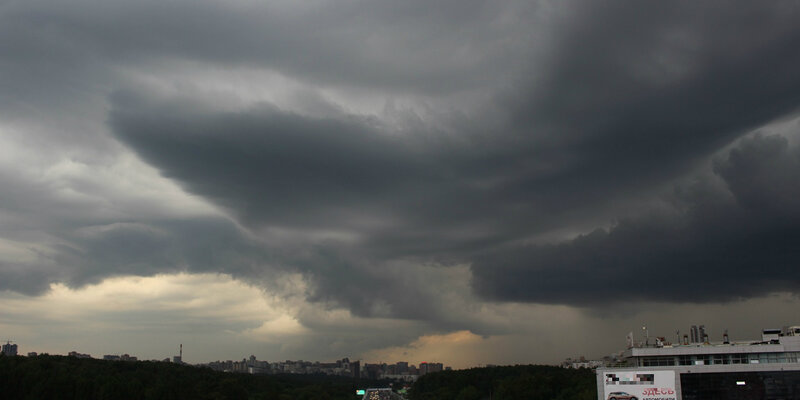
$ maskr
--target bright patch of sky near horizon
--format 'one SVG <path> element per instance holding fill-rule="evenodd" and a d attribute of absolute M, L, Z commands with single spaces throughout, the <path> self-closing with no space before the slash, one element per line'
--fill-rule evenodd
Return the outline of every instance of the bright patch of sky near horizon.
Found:
<path fill-rule="evenodd" d="M 344 357 L 371 362 L 442 362 L 456 368 L 467 368 L 483 364 L 510 364 L 536 361 L 555 364 L 567 357 L 601 357 L 624 347 L 625 329 L 631 329 L 639 337 L 638 326 L 625 325 L 630 316 L 617 309 L 612 315 L 592 315 L 562 306 L 496 305 L 474 312 L 492 314 L 495 324 L 509 324 L 513 333 L 481 336 L 466 330 L 420 335 L 406 343 L 360 352 L 349 344 L 317 354 L 308 351 L 303 343 L 324 334 L 302 324 L 297 315 L 328 314 L 329 319 L 321 325 L 338 330 L 351 329 L 351 335 L 369 335 L 371 325 L 392 325 L 391 321 L 356 318 L 347 312 L 317 309 L 313 304 L 290 302 L 225 275 L 180 273 L 147 277 L 130 276 L 110 278 L 100 283 L 73 290 L 61 284 L 54 284 L 46 295 L 31 297 L 10 292 L 0 292 L 0 332 L 19 343 L 22 354 L 32 351 L 64 354 L 74 350 L 95 356 L 128 353 L 144 359 L 170 358 L 182 342 L 186 361 L 192 363 L 244 358 L 254 353 L 260 360 L 277 361 L 292 359 L 330 361 Z M 770 324 L 777 317 L 798 318 L 796 310 L 800 300 L 788 294 L 778 294 L 768 297 L 700 309 L 691 305 L 650 304 L 647 311 L 636 311 L 637 320 L 649 326 L 652 336 L 672 337 L 684 321 L 702 321 L 712 335 L 721 336 L 722 329 L 729 329 L 733 340 L 747 340 L 760 335 L 752 324 Z M 388 329 L 413 331 L 419 327 L 395 323 Z M 736 315 L 761 315 L 743 321 Z"/>

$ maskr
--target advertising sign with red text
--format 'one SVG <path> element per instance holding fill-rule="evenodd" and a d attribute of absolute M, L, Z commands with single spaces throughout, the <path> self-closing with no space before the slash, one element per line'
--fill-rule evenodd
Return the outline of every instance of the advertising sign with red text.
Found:
<path fill-rule="evenodd" d="M 604 375 L 604 400 L 677 400 L 677 396 L 675 388 L 675 371 L 606 371 Z"/>

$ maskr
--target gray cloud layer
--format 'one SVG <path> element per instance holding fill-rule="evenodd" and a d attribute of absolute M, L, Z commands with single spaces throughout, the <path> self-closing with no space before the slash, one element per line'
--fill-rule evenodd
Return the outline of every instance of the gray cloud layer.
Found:
<path fill-rule="evenodd" d="M 347 307 L 358 315 L 425 319 L 447 328 L 464 328 L 475 322 L 448 320 L 446 308 L 431 305 L 450 290 L 445 278 L 410 265 L 443 268 L 470 264 L 477 301 L 484 300 L 592 305 L 600 298 L 615 300 L 717 301 L 794 289 L 800 279 L 789 266 L 797 262 L 798 216 L 798 150 L 779 136 L 745 138 L 731 150 L 718 153 L 753 130 L 797 111 L 800 101 L 798 6 L 792 2 L 723 4 L 669 3 L 654 5 L 628 2 L 541 4 L 508 1 L 490 6 L 481 2 L 402 3 L 374 1 L 321 2 L 315 6 L 275 2 L 267 5 L 157 2 L 86 3 L 9 2 L 0 8 L 0 86 L 0 114 L 7 127 L 41 133 L 40 143 L 25 143 L 44 159 L 77 159 L 93 168 L 105 168 L 128 149 L 186 191 L 220 207 L 232 220 L 218 215 L 197 220 L 123 212 L 92 216 L 92 204 L 65 203 L 55 187 L 5 174 L 0 179 L 15 191 L 0 193 L 4 213 L 25 223 L 3 230 L 4 238 L 42 243 L 41 259 L 0 260 L 1 287 L 37 294 L 57 280 L 79 285 L 114 275 L 184 270 L 224 272 L 265 285 L 279 272 L 300 271 L 313 284 L 308 299 Z M 226 71 L 250 69 L 278 74 L 310 89 L 299 102 L 326 110 L 321 116 L 263 101 L 240 107 L 226 105 L 212 93 L 174 83 L 168 96 L 130 76 L 162 77 L 177 70 L 188 79 L 201 68 Z M 423 106 L 408 109 L 388 101 L 382 115 L 360 110 L 326 91 L 386 99 L 409 98 Z M 686 177 L 703 177 L 663 199 L 670 206 L 653 211 L 649 202 Z M 543 237 L 594 231 L 556 244 L 540 244 Z M 695 276 L 694 285 L 670 277 Z M 707 176 L 710 160 L 717 153 L 712 176 Z M 619 219 L 612 228 L 593 230 Z"/>
<path fill-rule="evenodd" d="M 751 297 L 775 291 L 797 291 L 800 280 L 795 267 L 800 260 L 796 245 L 800 237 L 800 202 L 797 197 L 800 180 L 800 147 L 789 147 L 785 138 L 756 136 L 743 142 L 715 164 L 714 171 L 724 184 L 702 180 L 675 192 L 672 209 L 623 220 L 609 230 L 598 230 L 570 241 L 554 245 L 520 246 L 504 248 L 483 256 L 473 267 L 475 288 L 480 293 L 493 299 L 553 303 L 581 304 L 647 300 L 678 302 L 724 301 Z"/>

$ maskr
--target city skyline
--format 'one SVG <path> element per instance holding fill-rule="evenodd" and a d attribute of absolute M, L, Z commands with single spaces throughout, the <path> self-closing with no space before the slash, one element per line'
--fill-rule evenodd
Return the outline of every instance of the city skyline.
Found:
<path fill-rule="evenodd" d="M 67 353 L 67 357 L 123 362 L 163 362 L 198 367 L 206 367 L 219 372 L 230 372 L 256 374 L 320 374 L 373 379 L 390 379 L 398 381 L 413 382 L 419 377 L 434 372 L 448 371 L 452 368 L 441 363 L 429 361 L 420 361 L 417 365 L 407 361 L 368 363 L 361 360 L 351 360 L 347 357 L 332 362 L 304 360 L 262 360 L 252 354 L 248 357 L 243 357 L 241 361 L 229 359 L 198 363 L 188 363 L 183 360 L 183 345 L 179 344 L 179 355 L 158 359 L 145 360 L 127 353 L 117 354 L 104 354 L 98 357 L 94 357 L 90 354 L 73 350 Z M 24 356 L 19 352 L 17 344 L 8 341 L 2 347 L 2 356 Z M 62 354 L 51 354 L 47 352 L 28 351 L 26 357 L 32 357 L 65 356 Z"/>
<path fill-rule="evenodd" d="M 732 339 L 751 337 L 761 328 L 800 324 L 800 291 L 800 107 L 799 6 L 792 2 L 768 2 L 498 1 L 278 0 L 186 1 L 4 1 L 0 6 L 0 337 L 49 353 L 134 354 L 144 359 L 161 359 L 182 342 L 188 363 L 203 363 L 244 353 L 275 359 L 433 360 L 458 368 L 483 364 L 558 364 L 567 357 L 600 358 L 625 347 L 625 335 L 643 327 L 666 334 L 698 324 L 716 341 L 727 328 Z"/>
<path fill-rule="evenodd" d="M 715 341 L 705 330 L 705 325 L 691 325 L 687 330 L 678 329 L 669 333 L 675 334 L 673 338 L 663 332 L 651 333 L 647 326 L 642 326 L 640 336 L 630 331 L 626 337 L 626 346 L 628 350 L 634 347 L 652 347 L 693 346 L 700 344 L 727 344 L 734 342 L 740 345 L 751 345 L 762 344 L 757 337 L 740 337 L 732 339 L 726 327 Z M 118 351 L 96 357 L 89 354 L 74 350 L 64 354 L 36 351 L 19 352 L 19 356 L 27 353 L 28 358 L 40 355 L 71 356 L 81 358 L 92 358 L 115 361 L 146 361 L 167 362 L 197 366 L 213 366 L 213 364 L 239 362 L 236 357 L 211 361 L 207 360 L 188 364 L 183 358 L 183 344 L 181 343 L 177 354 L 163 358 L 141 359 L 134 355 Z M 559 362 L 549 365 L 559 365 L 566 368 L 577 368 L 581 367 L 594 369 L 599 366 L 617 365 L 621 362 L 625 350 L 621 348 L 619 350 L 593 359 L 581 355 L 574 359 L 569 355 Z M 351 362 L 360 363 L 364 365 L 403 366 L 416 370 L 424 364 L 438 365 L 439 370 L 448 370 L 453 367 L 432 361 L 430 357 L 416 363 L 405 360 L 397 361 L 380 360 L 371 362 L 357 358 L 344 357 L 336 360 L 332 363 Z M 272 364 L 294 363 L 319 364 L 331 364 L 329 360 L 275 359 L 271 362 L 251 354 L 242 358 L 241 364 L 256 361 Z M 774 327 L 760 330 L 762 338 L 767 335 L 783 336 L 785 332 L 789 331 L 788 335 L 796 336 L 798 332 L 792 331 L 799 326 L 784 325 L 781 329 Z M 3 355 L 18 355 L 18 343 L 8 339 L 3 346 Z M 503 366 L 496 364 L 479 364 L 473 365 L 462 365 L 460 369 L 466 369 L 478 367 Z"/>
<path fill-rule="evenodd" d="M 201 362 L 193 364 L 183 361 L 183 353 L 182 344 L 179 345 L 179 355 L 173 355 L 160 359 L 156 358 L 150 359 L 141 359 L 135 355 L 126 353 L 120 351 L 95 357 L 91 354 L 73 350 L 65 354 L 54 353 L 39 351 L 26 351 L 25 354 L 19 351 L 19 344 L 13 341 L 8 340 L 3 346 L 3 354 L 9 356 L 15 356 L 15 355 L 32 357 L 41 356 L 67 356 L 81 358 L 90 358 L 114 361 L 150 361 L 167 362 L 200 366 L 207 365 L 211 363 L 228 362 L 238 362 L 238 358 L 229 358 L 226 360 L 218 360 Z M 366 365 L 398 365 L 403 364 L 408 368 L 418 369 L 421 364 L 435 364 L 441 366 L 442 369 L 451 368 L 442 363 L 438 363 L 431 361 L 420 361 L 416 364 L 401 360 L 394 362 L 388 362 L 382 361 L 375 363 L 363 363 Z M 315 360 L 291 359 L 284 360 L 273 360 L 272 363 L 278 363 L 305 362 L 315 364 L 329 364 L 330 360 L 325 361 Z M 269 362 L 269 360 L 262 359 L 252 354 L 248 356 L 242 357 L 242 361 L 256 361 Z M 344 357 L 343 359 L 332 362 L 350 361 L 348 357 Z M 354 359 L 353 362 L 359 362 L 364 361 L 359 359 Z"/>

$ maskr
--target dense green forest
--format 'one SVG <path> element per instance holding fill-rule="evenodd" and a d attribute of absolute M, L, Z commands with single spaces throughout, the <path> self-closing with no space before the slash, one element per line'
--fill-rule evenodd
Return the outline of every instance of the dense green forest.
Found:
<path fill-rule="evenodd" d="M 514 366 L 492 367 L 453 371 L 446 371 L 422 376 L 414 385 L 410 394 L 412 400 L 480 400 L 484 399 L 499 400 L 517 400 L 521 399 L 532 400 L 595 400 L 597 396 L 595 373 L 587 369 L 567 369 L 549 366 L 524 365 L 526 366 Z"/>
<path fill-rule="evenodd" d="M 191 367 L 162 362 L 141 362 L 109 361 L 60 356 L 14 357 L 0 356 L 0 399 L 115 399 L 228 399 L 321 400 L 356 399 L 355 392 L 356 387 L 376 387 L 387 386 L 387 382 L 381 382 L 320 375 L 252 375 L 216 372 L 206 368 Z"/>

